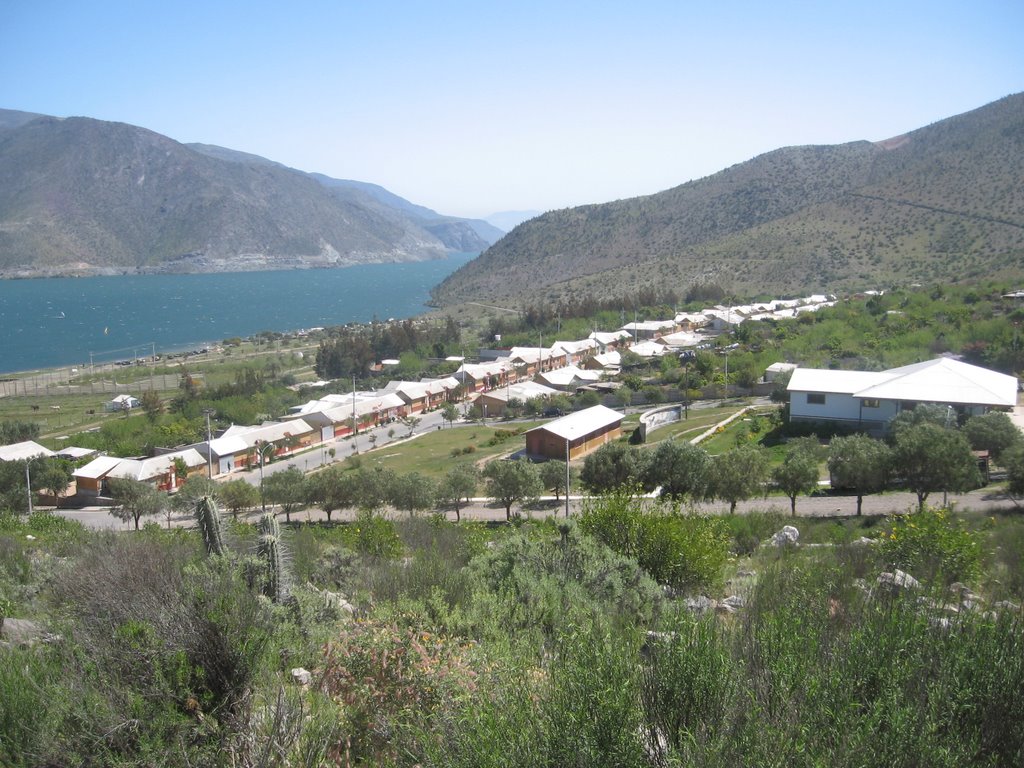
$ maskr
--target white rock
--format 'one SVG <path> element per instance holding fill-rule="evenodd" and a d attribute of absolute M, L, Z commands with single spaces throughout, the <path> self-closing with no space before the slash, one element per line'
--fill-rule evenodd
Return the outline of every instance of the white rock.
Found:
<path fill-rule="evenodd" d="M 291 669 L 291 674 L 293 681 L 297 684 L 304 686 L 310 685 L 312 680 L 312 676 L 310 672 L 304 668 L 299 667 Z"/>
<path fill-rule="evenodd" d="M 777 547 L 790 546 L 795 546 L 798 542 L 800 536 L 798 529 L 791 525 L 787 525 L 777 532 L 769 539 L 769 543 L 773 546 Z"/>

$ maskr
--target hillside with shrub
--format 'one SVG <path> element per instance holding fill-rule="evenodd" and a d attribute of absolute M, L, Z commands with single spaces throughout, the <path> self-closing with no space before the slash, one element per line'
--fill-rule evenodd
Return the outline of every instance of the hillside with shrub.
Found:
<path fill-rule="evenodd" d="M 674 288 L 682 294 L 692 285 L 715 283 L 734 295 L 820 290 L 829 291 L 919 283 L 956 282 L 983 277 L 1021 279 L 1024 260 L 1024 194 L 1019 183 L 1024 171 L 1024 94 L 1019 94 L 885 141 L 782 148 L 704 178 L 649 196 L 550 212 L 522 224 L 477 259 L 448 277 L 433 293 L 440 306 L 469 301 L 557 301 L 576 296 Z"/>

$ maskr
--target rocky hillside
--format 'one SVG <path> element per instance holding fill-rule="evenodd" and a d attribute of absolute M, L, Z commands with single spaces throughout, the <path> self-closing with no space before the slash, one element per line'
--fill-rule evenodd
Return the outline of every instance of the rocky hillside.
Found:
<path fill-rule="evenodd" d="M 740 295 L 870 287 L 897 283 L 1024 275 L 1024 93 L 884 142 L 782 148 L 702 179 L 650 196 L 547 213 L 523 224 L 439 286 L 433 295 L 439 305 L 471 300 L 516 301 L 553 300 L 582 292 L 608 296 L 654 287 L 675 287 L 681 294 L 692 284 L 712 282 Z"/>
<path fill-rule="evenodd" d="M 182 144 L 140 127 L 81 118 L 64 119 L 0 110 L 0 276 L 226 271 L 345 265 L 370 262 L 418 260 L 443 257 L 447 252 L 479 250 L 487 245 L 468 222 L 437 216 L 435 232 L 422 221 L 355 188 L 344 195 L 308 175 L 251 155 Z"/>

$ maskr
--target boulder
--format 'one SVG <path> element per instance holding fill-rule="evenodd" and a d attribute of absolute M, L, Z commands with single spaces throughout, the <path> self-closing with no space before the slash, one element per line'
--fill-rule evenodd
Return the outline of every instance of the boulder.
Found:
<path fill-rule="evenodd" d="M 799 538 L 799 532 L 797 528 L 790 525 L 786 525 L 779 531 L 772 535 L 768 543 L 772 546 L 779 548 L 787 546 L 793 546 L 797 545 Z"/>
<path fill-rule="evenodd" d="M 684 602 L 685 607 L 693 614 L 700 615 L 716 610 L 718 606 L 718 601 L 703 595 L 696 596 L 698 597 L 687 598 Z"/>
<path fill-rule="evenodd" d="M 894 594 L 916 589 L 920 588 L 920 583 L 912 576 L 896 568 L 893 572 L 884 572 L 879 575 L 876 580 L 877 586 L 884 590 Z"/>
<path fill-rule="evenodd" d="M 17 646 L 27 646 L 42 641 L 46 641 L 51 638 L 40 625 L 30 620 L 13 618 L 0 618 L 0 640 L 10 645 Z"/>
<path fill-rule="evenodd" d="M 304 668 L 300 667 L 291 669 L 291 676 L 294 683 L 303 686 L 307 686 L 311 684 L 313 674 Z"/>

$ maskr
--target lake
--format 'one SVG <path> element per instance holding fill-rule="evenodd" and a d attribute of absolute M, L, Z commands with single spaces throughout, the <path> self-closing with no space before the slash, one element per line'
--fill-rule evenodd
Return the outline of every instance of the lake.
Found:
<path fill-rule="evenodd" d="M 281 331 L 414 316 L 425 311 L 431 288 L 478 254 L 455 254 L 446 259 L 411 263 L 360 265 L 346 268 L 235 273 L 0 280 L 0 372 L 81 365 L 111 361 L 150 354 L 155 344 L 156 352 L 186 349 L 236 336 L 245 337 L 264 330 Z"/>

